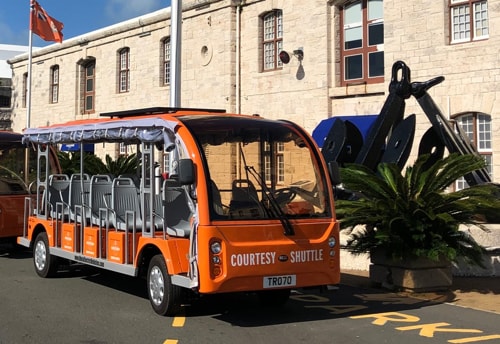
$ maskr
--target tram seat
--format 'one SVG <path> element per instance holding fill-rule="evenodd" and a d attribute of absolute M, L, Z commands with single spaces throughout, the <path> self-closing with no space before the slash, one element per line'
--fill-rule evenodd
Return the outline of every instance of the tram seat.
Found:
<path fill-rule="evenodd" d="M 173 230 L 175 236 L 186 237 L 190 235 L 192 224 L 192 218 L 195 211 L 193 202 L 187 190 L 175 179 L 166 179 L 163 184 L 163 200 L 164 222 L 167 227 L 167 233 L 171 233 Z"/>
<path fill-rule="evenodd" d="M 76 174 L 72 174 L 70 178 L 69 193 L 69 197 L 68 201 L 70 212 L 70 216 L 71 220 L 81 223 L 89 219 L 89 215 L 87 209 L 85 208 L 89 201 L 88 202 L 90 187 L 90 178 L 88 174 L 84 173 L 82 174 L 78 173 Z M 81 208 L 81 211 L 78 211 L 77 208 Z M 82 218 L 82 214 L 86 215 Z"/>
<path fill-rule="evenodd" d="M 69 217 L 69 204 L 68 204 L 70 180 L 68 175 L 64 174 L 53 174 L 49 176 L 48 183 L 48 197 L 49 213 L 52 218 L 56 218 L 61 219 Z M 62 205 L 57 206 L 58 203 Z"/>
<path fill-rule="evenodd" d="M 140 178 L 137 174 L 133 173 L 128 173 L 126 174 L 122 174 L 117 177 L 120 178 L 128 178 L 132 179 L 137 188 L 140 188 Z"/>
<path fill-rule="evenodd" d="M 104 227 L 110 222 L 109 209 L 111 204 L 112 186 L 112 178 L 108 175 L 92 175 L 90 182 L 90 194 L 89 201 L 90 217 L 92 224 L 97 225 Z"/>
<path fill-rule="evenodd" d="M 229 213 L 231 217 L 261 217 L 264 215 L 262 207 L 260 203 L 257 191 L 255 187 L 251 181 L 246 179 L 238 179 L 233 181 L 232 186 L 232 196 L 229 207 Z"/>
<path fill-rule="evenodd" d="M 116 229 L 123 230 L 133 230 L 134 226 L 136 230 L 142 230 L 142 224 L 140 206 L 139 191 L 131 178 L 119 177 L 113 180 L 112 184 L 111 207 L 109 208 L 111 223 Z M 135 216 L 135 223 L 134 225 L 133 218 Z"/>
<path fill-rule="evenodd" d="M 162 199 L 162 193 L 158 194 L 154 194 L 153 197 L 153 209 L 152 209 L 154 221 L 154 230 L 163 229 L 163 212 L 162 208 L 163 204 Z M 145 212 L 142 216 L 143 222 L 146 218 L 147 228 L 151 228 L 149 218 L 151 208 L 150 203 L 151 203 L 148 195 L 145 195 L 145 206 L 144 210 Z"/>

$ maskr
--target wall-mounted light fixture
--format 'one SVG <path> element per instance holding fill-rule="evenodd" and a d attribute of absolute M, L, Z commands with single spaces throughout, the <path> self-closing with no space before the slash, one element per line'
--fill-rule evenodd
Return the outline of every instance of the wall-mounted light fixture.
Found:
<path fill-rule="evenodd" d="M 303 60 L 304 56 L 303 48 L 299 48 L 295 50 L 293 50 L 293 52 L 291 54 L 284 50 L 279 53 L 279 57 L 280 61 L 284 64 L 288 64 L 290 62 L 291 56 L 291 55 L 296 57 L 300 63 Z"/>

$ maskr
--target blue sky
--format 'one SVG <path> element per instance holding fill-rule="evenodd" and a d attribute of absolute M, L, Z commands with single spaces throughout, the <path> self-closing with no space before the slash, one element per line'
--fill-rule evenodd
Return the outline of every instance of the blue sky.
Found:
<path fill-rule="evenodd" d="M 63 35 L 67 39 L 129 19 L 170 6 L 171 0 L 86 0 L 82 1 L 68 0 L 37 0 L 49 15 L 64 24 Z M 29 41 L 29 22 L 30 0 L 1 0 L 0 11 L 0 44 L 23 45 L 27 46 Z M 43 47 L 54 43 L 44 41 L 37 36 L 33 34 L 33 46 Z"/>

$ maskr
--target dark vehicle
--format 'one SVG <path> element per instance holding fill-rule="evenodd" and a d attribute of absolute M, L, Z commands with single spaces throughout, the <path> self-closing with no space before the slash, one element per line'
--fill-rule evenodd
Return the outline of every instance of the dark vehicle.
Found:
<path fill-rule="evenodd" d="M 25 197 L 30 194 L 30 184 L 36 180 L 36 170 L 37 156 L 35 151 L 22 144 L 22 134 L 6 131 L 0 131 L 0 241 L 10 241 L 15 243 L 17 236 L 22 235 L 23 231 L 23 222 Z M 56 156 L 53 151 L 50 153 L 49 166 L 50 170 L 56 173 L 59 169 Z"/>

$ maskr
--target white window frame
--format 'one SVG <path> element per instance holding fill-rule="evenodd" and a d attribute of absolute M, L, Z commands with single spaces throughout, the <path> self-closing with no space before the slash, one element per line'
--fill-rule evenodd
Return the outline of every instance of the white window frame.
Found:
<path fill-rule="evenodd" d="M 122 93 L 129 92 L 130 88 L 130 48 L 123 48 L 119 54 L 119 92 Z"/>
<path fill-rule="evenodd" d="M 263 48 L 262 57 L 263 55 L 262 67 L 264 71 L 270 71 L 283 68 L 283 64 L 279 58 L 279 54 L 283 49 L 283 14 L 282 10 L 274 10 L 267 13 L 262 17 L 262 50 Z"/>
<path fill-rule="evenodd" d="M 489 38 L 488 0 L 450 0 L 450 40 L 451 44 L 461 43 L 487 39 Z M 457 34 L 463 34 L 459 37 L 455 37 Z M 459 14 L 455 12 L 462 10 Z"/>
<path fill-rule="evenodd" d="M 129 152 L 128 145 L 124 144 L 126 143 L 120 142 L 119 145 L 119 153 L 120 155 L 124 155 L 127 156 Z"/>
<path fill-rule="evenodd" d="M 50 103 L 54 104 L 58 103 L 59 95 L 59 73 L 60 69 L 58 65 L 54 65 L 51 69 L 51 74 L 50 97 Z"/>
<path fill-rule="evenodd" d="M 171 72 L 171 42 L 169 37 L 163 40 L 162 45 L 163 53 L 162 66 L 163 76 L 162 74 L 163 85 L 168 85 L 170 84 Z"/>
<path fill-rule="evenodd" d="M 455 117 L 456 123 L 463 131 L 467 136 L 480 155 L 483 156 L 487 163 L 487 169 L 491 179 L 493 180 L 492 166 L 493 166 L 492 134 L 491 116 L 483 113 L 471 112 L 473 113 L 467 113 L 461 114 Z M 460 190 L 469 186 L 463 177 L 460 177 L 455 183 L 455 190 Z"/>
<path fill-rule="evenodd" d="M 270 159 L 274 159 L 274 167 L 278 185 L 281 185 L 285 183 L 285 174 L 284 167 L 285 163 L 284 158 L 284 142 L 279 142 L 275 143 L 274 148 L 274 156 L 271 156 L 271 147 L 268 142 L 265 142 L 264 147 L 264 172 L 266 185 L 271 183 L 272 170 L 271 172 L 272 160 Z"/>
<path fill-rule="evenodd" d="M 170 172 L 170 152 L 164 152 L 163 155 L 163 173 L 165 173 L 168 175 Z"/>

